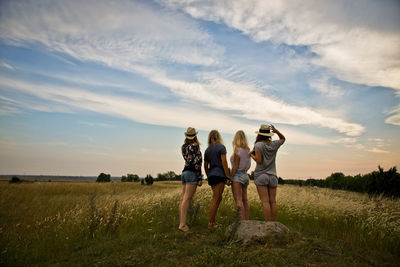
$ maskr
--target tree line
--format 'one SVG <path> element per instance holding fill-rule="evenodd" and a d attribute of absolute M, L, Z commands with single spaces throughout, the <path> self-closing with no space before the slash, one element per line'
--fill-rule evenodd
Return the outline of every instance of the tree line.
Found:
<path fill-rule="evenodd" d="M 326 188 L 346 190 L 371 194 L 371 195 L 380 194 L 391 197 L 400 197 L 400 173 L 398 173 L 397 168 L 393 167 L 386 171 L 380 166 L 378 166 L 378 170 L 364 175 L 359 174 L 355 176 L 345 175 L 341 172 L 332 173 L 331 175 L 324 179 L 309 179 L 305 180 L 285 179 L 279 177 L 278 180 L 279 184 L 289 184 L 301 186 L 313 186 Z M 142 184 L 151 185 L 155 181 L 179 181 L 182 177 L 181 176 L 172 171 L 157 174 L 157 179 L 154 179 L 149 173 L 145 179 L 140 179 L 138 175 L 134 174 L 127 174 L 126 176 L 122 176 L 121 182 L 137 182 L 140 180 Z M 112 177 L 108 174 L 101 173 L 97 179 L 97 182 L 110 182 Z M 254 180 L 254 171 L 249 175 L 251 180 Z"/>
<path fill-rule="evenodd" d="M 378 166 L 378 170 L 364 175 L 359 174 L 354 176 L 346 175 L 340 172 L 333 173 L 325 179 L 290 180 L 283 180 L 281 177 L 279 182 L 282 184 L 292 184 L 302 186 L 314 186 L 326 188 L 337 189 L 366 193 L 371 195 L 380 194 L 390 197 L 400 197 L 400 173 L 397 172 L 397 168 L 393 167 L 386 171 L 380 166 Z"/>

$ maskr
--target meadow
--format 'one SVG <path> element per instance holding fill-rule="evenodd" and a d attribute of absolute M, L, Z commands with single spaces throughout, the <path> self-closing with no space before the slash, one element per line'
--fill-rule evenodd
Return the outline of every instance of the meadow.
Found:
<path fill-rule="evenodd" d="M 208 210 L 211 199 L 211 189 L 206 183 L 197 190 L 189 212 L 190 233 L 182 233 L 177 230 L 179 220 L 178 211 L 181 189 L 180 182 L 157 182 L 150 186 L 133 183 L 43 183 L 0 184 L 0 266 L 92 266 L 176 266 L 180 265 L 197 266 L 398 266 L 400 261 L 400 199 L 322 188 L 280 185 L 278 189 L 278 220 L 287 226 L 292 232 L 284 238 L 273 238 L 244 245 L 226 235 L 227 227 L 235 221 L 236 210 L 230 187 L 227 187 L 216 219 L 223 225 L 213 230 L 207 230 Z M 250 220 L 262 220 L 263 216 L 255 187 L 252 183 L 249 187 Z"/>

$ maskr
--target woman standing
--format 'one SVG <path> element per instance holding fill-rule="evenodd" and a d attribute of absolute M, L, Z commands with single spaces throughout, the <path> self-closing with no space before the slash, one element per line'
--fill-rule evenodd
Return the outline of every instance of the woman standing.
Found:
<path fill-rule="evenodd" d="M 245 133 L 241 130 L 236 132 L 236 133 L 232 142 L 234 152 L 230 159 L 232 168 L 230 176 L 232 183 L 232 192 L 237 206 L 239 210 L 239 220 L 249 220 L 249 207 L 247 197 L 247 187 L 249 184 L 249 177 L 247 172 L 251 165 L 249 153 L 250 151 Z"/>
<path fill-rule="evenodd" d="M 202 155 L 200 149 L 200 144 L 197 138 L 197 131 L 193 128 L 189 127 L 185 133 L 186 138 L 181 148 L 182 154 L 185 161 L 185 165 L 181 177 L 183 187 L 182 192 L 181 198 L 179 206 L 180 218 L 179 230 L 185 232 L 189 231 L 189 228 L 186 223 L 187 214 L 189 206 L 197 187 L 202 185 L 202 176 L 201 171 L 202 159 Z"/>
<path fill-rule="evenodd" d="M 254 174 L 255 179 L 254 180 L 263 208 L 264 217 L 265 221 L 275 221 L 277 212 L 276 197 L 276 192 L 278 181 L 275 162 L 277 151 L 281 145 L 285 142 L 285 137 L 272 125 L 261 125 L 257 136 L 255 145 L 250 155 L 257 163 Z M 279 136 L 279 140 L 271 141 L 271 137 L 275 133 Z"/>
<path fill-rule="evenodd" d="M 229 178 L 229 173 L 228 166 L 226 158 L 226 149 L 223 143 L 220 133 L 216 130 L 212 130 L 209 134 L 208 139 L 208 147 L 205 152 L 204 163 L 204 167 L 206 174 L 208 178 L 208 184 L 212 187 L 213 193 L 213 197 L 209 212 L 209 222 L 208 227 L 209 229 L 213 228 L 219 224 L 215 220 L 216 214 L 222 198 L 223 190 L 224 192 L 225 183 L 230 184 Z"/>

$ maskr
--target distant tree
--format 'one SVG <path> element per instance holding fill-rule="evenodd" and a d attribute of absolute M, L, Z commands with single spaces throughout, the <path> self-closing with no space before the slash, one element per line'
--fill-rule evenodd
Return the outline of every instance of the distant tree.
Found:
<path fill-rule="evenodd" d="M 127 176 L 122 176 L 121 181 L 122 182 L 138 182 L 139 180 L 139 176 L 135 174 L 127 174 Z"/>
<path fill-rule="evenodd" d="M 15 176 L 13 176 L 9 182 L 10 183 L 21 183 L 22 181 L 19 177 Z"/>
<path fill-rule="evenodd" d="M 111 176 L 110 174 L 100 173 L 96 181 L 97 182 L 111 182 Z"/>
<path fill-rule="evenodd" d="M 173 171 L 169 171 L 165 173 L 161 173 L 157 174 L 157 179 L 158 181 L 173 180 L 180 180 L 180 176 L 178 175 Z"/>
<path fill-rule="evenodd" d="M 145 179 L 146 185 L 152 185 L 154 181 L 153 177 L 149 174 L 147 174 Z"/>
<path fill-rule="evenodd" d="M 139 176 L 136 174 L 127 174 L 127 177 L 129 181 L 134 182 L 138 182 L 139 180 Z"/>
<path fill-rule="evenodd" d="M 279 177 L 278 180 L 278 184 L 285 184 L 285 182 L 283 178 Z"/>
<path fill-rule="evenodd" d="M 141 179 L 141 185 L 144 185 L 145 183 L 144 179 Z"/>

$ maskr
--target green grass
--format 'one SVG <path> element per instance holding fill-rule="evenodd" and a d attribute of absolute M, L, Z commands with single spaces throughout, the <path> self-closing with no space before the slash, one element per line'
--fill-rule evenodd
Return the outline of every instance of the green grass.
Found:
<path fill-rule="evenodd" d="M 311 207 L 303 207 L 307 212 L 294 212 L 289 201 L 278 201 L 278 220 L 289 227 L 291 234 L 283 238 L 272 238 L 244 245 L 227 237 L 226 233 L 228 226 L 234 222 L 235 208 L 230 190 L 227 186 L 217 217 L 222 226 L 213 230 L 207 230 L 209 204 L 211 200 L 211 190 L 206 184 L 196 192 L 189 218 L 191 229 L 189 233 L 182 233 L 176 230 L 179 222 L 178 207 L 181 187 L 179 183 L 158 182 L 151 186 L 142 186 L 138 183 L 110 184 L 64 184 L 50 183 L 10 185 L 0 184 L 0 266 L 54 265 L 59 266 L 85 266 L 89 265 L 108 266 L 240 266 L 397 266 L 400 259 L 398 251 L 399 245 L 399 236 L 391 237 L 367 235 L 359 219 L 339 214 L 318 212 L 318 219 Z M 263 218 L 261 207 L 253 187 L 249 188 L 251 219 L 259 220 Z M 285 197 L 285 191 L 292 187 L 281 187 L 281 195 Z"/>

